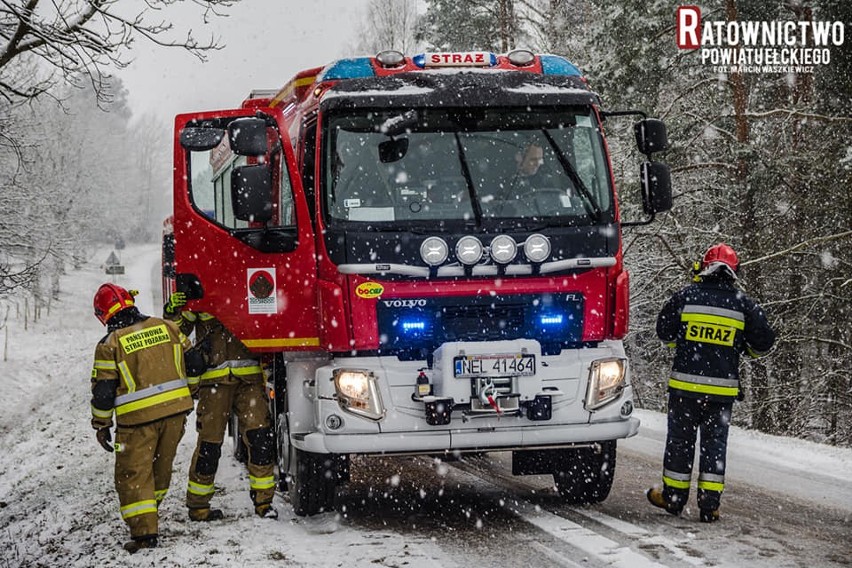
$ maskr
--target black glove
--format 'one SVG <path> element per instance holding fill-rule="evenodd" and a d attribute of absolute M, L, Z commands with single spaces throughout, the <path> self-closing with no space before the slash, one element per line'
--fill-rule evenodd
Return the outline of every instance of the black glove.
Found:
<path fill-rule="evenodd" d="M 96 435 L 97 440 L 104 449 L 109 452 L 114 452 L 114 448 L 112 444 L 112 440 L 110 428 L 102 428 L 97 430 Z"/>
<path fill-rule="evenodd" d="M 745 392 L 743 388 L 739 388 L 738 393 L 736 397 L 736 400 L 741 402 L 745 400 L 746 397 Z"/>

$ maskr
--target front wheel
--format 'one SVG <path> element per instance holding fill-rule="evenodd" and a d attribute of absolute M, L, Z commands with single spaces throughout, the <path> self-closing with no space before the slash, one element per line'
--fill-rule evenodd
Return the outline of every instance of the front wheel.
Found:
<path fill-rule="evenodd" d="M 571 504 L 587 504 L 603 502 L 609 495 L 613 482 L 616 463 L 616 440 L 598 442 L 597 448 L 583 448 L 572 450 L 562 450 L 554 457 L 553 476 L 556 488 L 565 501 Z"/>
<path fill-rule="evenodd" d="M 338 479 L 335 456 L 331 454 L 318 454 L 293 448 L 290 466 L 290 477 L 288 481 L 290 499 L 294 512 L 298 516 L 308 516 L 313 515 L 334 509 L 334 501 Z"/>

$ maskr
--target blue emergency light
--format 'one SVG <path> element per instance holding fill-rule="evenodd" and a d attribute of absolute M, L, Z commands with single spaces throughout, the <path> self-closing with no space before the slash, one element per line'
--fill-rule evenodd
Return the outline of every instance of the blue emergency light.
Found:
<path fill-rule="evenodd" d="M 421 319 L 415 319 L 408 319 L 400 321 L 400 326 L 403 332 L 407 334 L 410 333 L 416 333 L 425 331 L 426 327 L 426 321 Z"/>
<path fill-rule="evenodd" d="M 552 55 L 541 55 L 540 60 L 543 74 L 548 75 L 577 76 L 582 76 L 581 72 L 576 66 L 566 59 L 560 56 Z"/>
<path fill-rule="evenodd" d="M 352 79 L 374 77 L 375 73 L 370 57 L 358 57 L 338 60 L 326 67 L 320 74 L 317 81 Z"/>
<path fill-rule="evenodd" d="M 540 314 L 539 317 L 539 322 L 542 327 L 551 329 L 557 327 L 562 326 L 565 320 L 564 314 Z"/>

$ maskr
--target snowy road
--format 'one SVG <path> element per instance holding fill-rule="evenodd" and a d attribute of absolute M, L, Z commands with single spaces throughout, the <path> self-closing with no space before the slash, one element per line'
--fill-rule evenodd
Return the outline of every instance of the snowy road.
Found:
<path fill-rule="evenodd" d="M 161 508 L 161 548 L 129 556 L 119 547 L 127 532 L 117 513 L 117 501 L 112 485 L 112 456 L 100 449 L 89 425 L 88 381 L 93 347 L 104 331 L 91 314 L 91 294 L 105 278 L 98 265 L 109 251 L 98 251 L 88 267 L 65 276 L 61 298 L 37 321 L 24 326 L 22 306 L 10 312 L 7 356 L 0 364 L 0 567 L 37 566 L 342 566 L 465 567 L 469 566 L 666 567 L 852 567 L 852 451 L 733 429 L 721 523 L 700 525 L 693 505 L 678 519 L 648 505 L 642 491 L 659 478 L 665 416 L 643 411 L 640 436 L 620 443 L 614 488 L 607 502 L 589 508 L 562 506 L 548 476 L 510 477 L 509 454 L 494 454 L 447 465 L 422 458 L 354 460 L 351 484 L 340 493 L 341 515 L 329 514 L 307 519 L 293 516 L 283 497 L 276 498 L 281 517 L 276 523 L 252 516 L 245 471 L 229 457 L 221 461 L 216 501 L 229 515 L 226 521 L 208 526 L 188 523 L 182 501 L 187 469 L 195 437 L 190 427 L 176 460 L 172 491 Z M 155 312 L 159 302 L 158 247 L 151 245 L 123 251 L 128 270 L 118 283 L 142 290 L 139 303 L 144 311 Z"/>

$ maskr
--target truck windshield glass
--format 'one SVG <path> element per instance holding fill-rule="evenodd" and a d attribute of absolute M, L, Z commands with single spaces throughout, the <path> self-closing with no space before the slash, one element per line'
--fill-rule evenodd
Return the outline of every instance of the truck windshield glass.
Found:
<path fill-rule="evenodd" d="M 515 220 L 527 225 L 543 221 L 560 225 L 597 223 L 612 217 L 611 185 L 601 136 L 592 109 L 575 107 L 567 109 L 435 109 L 371 111 L 357 110 L 332 115 L 327 125 L 324 152 L 324 180 L 325 208 L 332 221 L 376 223 L 453 221 L 483 223 L 492 220 Z"/>

